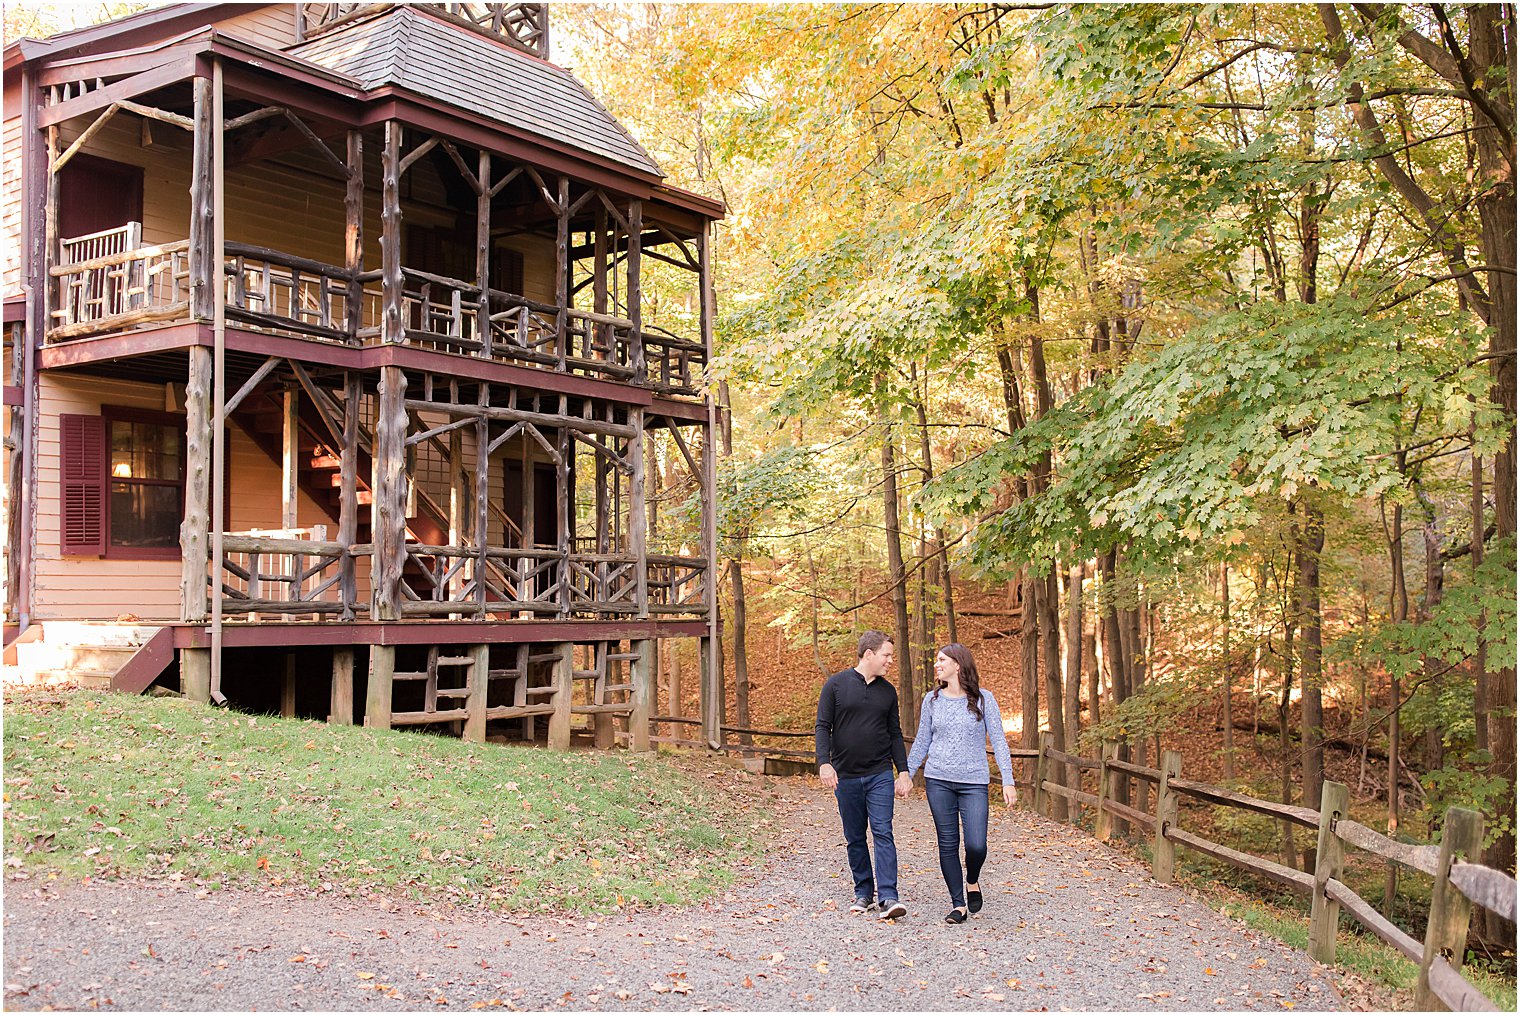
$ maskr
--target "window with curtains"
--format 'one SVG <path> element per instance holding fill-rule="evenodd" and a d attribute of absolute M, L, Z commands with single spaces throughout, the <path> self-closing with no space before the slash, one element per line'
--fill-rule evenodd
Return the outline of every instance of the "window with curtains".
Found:
<path fill-rule="evenodd" d="M 183 416 L 177 414 L 104 406 L 100 416 L 65 416 L 61 418 L 62 546 L 64 554 L 129 559 L 177 558 L 179 554 L 179 528 L 183 510 L 185 459 Z"/>

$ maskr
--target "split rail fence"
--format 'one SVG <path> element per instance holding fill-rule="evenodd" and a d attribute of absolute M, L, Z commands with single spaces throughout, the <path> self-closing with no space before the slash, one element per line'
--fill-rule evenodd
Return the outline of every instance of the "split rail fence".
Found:
<path fill-rule="evenodd" d="M 1157 769 L 1119 759 L 1117 743 L 1105 743 L 1097 761 L 1056 750 L 1050 733 L 1041 733 L 1037 749 L 1013 748 L 1011 757 L 1028 763 L 1033 776 L 1017 784 L 1032 791 L 1029 807 L 1050 818 L 1052 798 L 1095 810 L 1094 835 L 1104 842 L 1131 825 L 1146 829 L 1152 836 L 1152 874 L 1158 882 L 1172 883 L 1178 845 L 1272 880 L 1311 898 L 1308 954 L 1320 963 L 1333 964 L 1341 909 L 1419 967 L 1415 1001 L 1417 1010 L 1496 1011 L 1494 1004 L 1460 973 L 1474 904 L 1515 922 L 1518 882 L 1508 874 L 1466 860 L 1481 853 L 1483 816 L 1467 808 L 1448 808 L 1439 846 L 1401 843 L 1349 818 L 1349 788 L 1326 780 L 1319 810 L 1250 797 L 1215 785 L 1182 779 L 1181 754 L 1166 750 Z M 1306 872 L 1205 839 L 1179 827 L 1179 799 L 1184 797 L 1261 814 L 1317 831 L 1314 871 Z M 1342 881 L 1348 846 L 1434 878 L 1432 901 L 1423 942 L 1408 935 Z M 814 751 L 725 743 L 723 750 L 813 762 Z M 1149 811 L 1121 802 L 1131 778 L 1154 784 L 1154 809 Z M 814 733 L 721 727 L 724 732 L 762 737 L 811 738 Z M 708 745 L 674 736 L 652 736 L 651 741 L 697 747 Z M 1096 772 L 1096 794 L 1080 789 L 1082 773 Z M 698 721 L 658 715 L 652 723 L 689 724 Z"/>

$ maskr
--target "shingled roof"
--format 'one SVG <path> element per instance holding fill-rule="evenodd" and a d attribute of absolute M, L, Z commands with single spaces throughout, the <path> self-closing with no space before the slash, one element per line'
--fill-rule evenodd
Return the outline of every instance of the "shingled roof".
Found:
<path fill-rule="evenodd" d="M 565 70 L 479 34 L 446 23 L 399 4 L 379 14 L 327 32 L 312 41 L 292 47 L 286 52 L 358 80 L 366 90 L 386 85 L 399 86 L 427 98 L 581 150 L 644 174 L 663 177 L 658 165 L 584 86 Z"/>

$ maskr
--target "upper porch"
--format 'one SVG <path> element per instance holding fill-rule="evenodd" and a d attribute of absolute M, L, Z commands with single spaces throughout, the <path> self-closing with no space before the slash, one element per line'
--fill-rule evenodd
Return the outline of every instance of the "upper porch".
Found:
<path fill-rule="evenodd" d="M 467 377 L 481 360 L 631 384 L 670 397 L 700 396 L 710 345 L 711 315 L 708 227 L 722 206 L 664 186 L 650 157 L 562 70 L 466 26 L 447 8 L 509 5 L 437 5 L 441 11 L 379 5 L 302 5 L 336 12 L 315 36 L 278 51 L 213 28 L 130 50 L 24 64 L 19 88 L 37 99 L 24 105 L 25 270 L 34 295 L 28 330 L 42 347 L 77 346 L 66 362 L 120 354 L 122 344 L 85 342 L 189 321 L 343 347 L 404 346 L 457 357 L 456 370 Z M 404 69 L 403 51 L 440 56 L 440 70 L 423 79 Z M 474 95 L 459 72 L 477 77 Z"/>

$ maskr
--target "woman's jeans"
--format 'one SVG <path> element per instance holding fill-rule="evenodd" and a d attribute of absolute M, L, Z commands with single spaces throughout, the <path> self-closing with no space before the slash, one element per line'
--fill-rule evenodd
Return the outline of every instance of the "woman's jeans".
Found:
<path fill-rule="evenodd" d="M 882 902 L 897 901 L 897 856 L 893 835 L 894 791 L 892 770 L 888 770 L 863 777 L 840 778 L 835 792 L 847 846 L 847 853 L 857 900 L 879 898 Z M 873 879 L 871 856 L 867 843 L 868 822 L 875 847 L 876 871 Z"/>
<path fill-rule="evenodd" d="M 977 884 L 987 853 L 987 834 L 989 810 L 989 790 L 987 784 L 957 783 L 926 777 L 926 794 L 935 823 L 941 870 L 955 908 L 966 906 L 964 883 Z M 964 828 L 965 850 L 964 882 L 959 852 L 962 826 Z"/>

